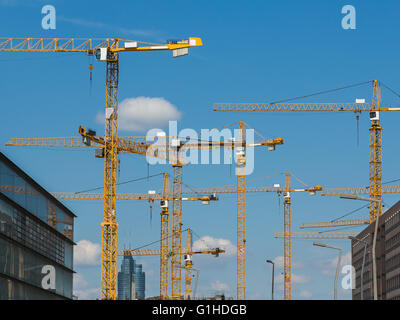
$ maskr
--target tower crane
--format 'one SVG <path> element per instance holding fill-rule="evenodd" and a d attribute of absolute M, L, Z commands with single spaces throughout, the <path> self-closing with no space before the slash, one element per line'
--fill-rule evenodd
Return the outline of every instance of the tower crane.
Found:
<path fill-rule="evenodd" d="M 173 172 L 173 177 L 172 204 L 173 208 L 172 221 L 172 252 L 181 252 L 182 191 L 182 166 L 186 162 L 183 155 L 187 150 L 202 149 L 228 148 L 238 150 L 237 159 L 240 159 L 236 165 L 245 171 L 245 156 L 246 148 L 262 146 L 267 146 L 269 150 L 274 150 L 277 145 L 283 144 L 283 138 L 268 139 L 247 143 L 243 137 L 237 141 L 234 140 L 226 142 L 215 141 L 203 142 L 185 142 L 178 137 L 167 137 L 164 135 L 158 135 L 154 137 L 118 137 L 114 145 L 117 153 L 134 153 L 165 160 L 172 162 Z M 93 131 L 87 130 L 81 126 L 79 132 L 83 138 L 82 142 L 76 137 L 38 138 L 12 138 L 6 145 L 11 146 L 82 147 L 94 147 L 99 148 L 95 154 L 98 157 L 104 157 L 104 150 L 106 146 L 106 137 L 99 136 Z M 181 256 L 177 254 L 172 256 L 171 260 L 172 284 L 171 295 L 172 299 L 180 299 L 181 295 L 181 268 L 177 267 L 181 265 Z M 243 172 L 238 180 L 241 189 L 237 192 L 238 196 L 238 209 L 240 202 L 241 213 L 243 217 L 245 205 L 245 200 L 243 196 L 244 178 Z M 243 235 L 244 224 L 237 225 L 241 235 Z M 245 133 L 244 123 L 240 122 L 240 132 Z M 112 196 L 115 200 L 115 191 Z M 106 197 L 106 191 L 103 196 Z"/>
<path fill-rule="evenodd" d="M 193 38 L 177 41 L 171 41 L 165 44 L 152 44 L 119 38 L 97 39 L 79 39 L 71 38 L 67 39 L 55 38 L 50 39 L 44 38 L 0 38 L 0 51 L 19 52 L 84 53 L 90 56 L 94 56 L 100 61 L 106 62 L 106 79 L 105 130 L 103 151 L 104 155 L 104 202 L 102 232 L 101 277 L 101 299 L 116 299 L 116 288 L 117 258 L 116 254 L 117 242 L 116 201 L 115 197 L 117 172 L 118 112 L 119 54 L 125 52 L 141 52 L 167 50 L 172 50 L 174 57 L 187 55 L 189 48 L 203 45 L 200 38 Z"/>
<path fill-rule="evenodd" d="M 375 79 L 373 82 L 372 104 L 365 103 L 365 99 L 356 99 L 356 103 L 214 103 L 214 111 L 249 111 L 256 112 L 260 111 L 273 112 L 279 112 L 283 111 L 288 112 L 335 112 L 350 111 L 355 113 L 358 119 L 360 113 L 364 111 L 369 112 L 371 123 L 369 130 L 369 197 L 375 201 L 370 201 L 370 210 L 369 223 L 373 222 L 378 215 L 382 215 L 382 132 L 383 128 L 380 125 L 380 112 L 387 111 L 400 111 L 399 107 L 386 107 L 381 105 L 381 90 L 379 81 Z"/>
<path fill-rule="evenodd" d="M 314 187 L 303 189 L 292 189 L 291 184 L 291 176 L 289 172 L 286 172 L 286 179 L 284 191 L 284 250 L 284 300 L 291 300 L 292 274 L 292 248 L 291 241 L 292 237 L 291 224 L 291 192 L 308 192 L 312 195 L 315 195 L 316 191 L 321 191 L 322 187 L 318 185 Z"/>

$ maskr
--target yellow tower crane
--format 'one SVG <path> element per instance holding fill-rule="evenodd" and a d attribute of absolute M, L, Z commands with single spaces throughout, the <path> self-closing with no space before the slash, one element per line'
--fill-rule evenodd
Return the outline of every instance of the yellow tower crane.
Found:
<path fill-rule="evenodd" d="M 362 99 L 358 100 L 354 103 L 214 103 L 214 111 L 245 111 L 256 112 L 260 111 L 273 112 L 279 112 L 283 111 L 292 112 L 313 112 L 320 111 L 325 112 L 332 111 L 336 112 L 349 111 L 354 112 L 357 116 L 357 120 L 361 111 L 366 111 L 370 113 L 371 126 L 369 129 L 369 193 L 370 198 L 375 200 L 370 202 L 370 215 L 369 219 L 370 223 L 376 219 L 377 215 L 382 215 L 382 132 L 383 128 L 380 125 L 380 118 L 379 113 L 382 111 L 400 111 L 400 108 L 392 107 L 385 107 L 381 105 L 381 90 L 379 80 L 373 80 L 373 88 L 372 103 L 368 104 Z"/>
<path fill-rule="evenodd" d="M 276 145 L 283 144 L 283 138 L 266 139 L 249 143 L 245 141 L 237 141 L 233 140 L 228 142 L 215 141 L 203 142 L 185 142 L 178 137 L 168 137 L 162 135 L 153 137 L 118 137 L 115 143 L 115 147 L 118 153 L 133 153 L 170 161 L 173 167 L 173 180 L 172 201 L 173 205 L 172 226 L 172 252 L 181 252 L 182 200 L 182 166 L 186 162 L 183 156 L 187 150 L 191 150 L 225 148 L 240 150 L 241 160 L 241 164 L 244 165 L 246 148 L 262 146 L 267 146 L 269 150 L 274 150 Z M 79 132 L 83 139 L 82 143 L 78 137 L 34 138 L 13 138 L 5 145 L 12 146 L 83 147 L 94 147 L 101 148 L 94 154 L 98 157 L 103 157 L 107 139 L 101 136 L 97 136 L 95 132 L 88 131 L 81 125 Z M 180 299 L 181 295 L 181 256 L 177 254 L 172 256 L 171 261 L 172 283 L 171 294 L 172 299 Z M 242 191 L 238 193 L 238 199 L 243 193 Z M 241 126 L 244 133 L 244 125 L 241 121 Z M 243 199 L 242 204 L 244 204 L 244 196 L 240 198 Z M 112 196 L 115 200 L 115 191 Z M 116 286 L 116 280 L 112 283 Z M 103 196 L 106 197 L 106 191 Z M 116 294 L 116 287 L 114 291 Z"/>
<path fill-rule="evenodd" d="M 50 39 L 42 38 L 0 38 L 0 51 L 17 52 L 53 52 L 71 53 L 78 52 L 96 56 L 97 60 L 106 62 L 106 79 L 105 130 L 103 151 L 104 155 L 104 207 L 102 229 L 101 279 L 101 299 L 116 299 L 116 289 L 117 257 L 116 253 L 117 243 L 116 202 L 115 198 L 117 175 L 118 110 L 119 60 L 119 53 L 126 52 L 140 52 L 149 51 L 172 50 L 175 57 L 186 55 L 190 47 L 201 46 L 202 42 L 200 38 L 190 38 L 186 40 L 174 41 L 163 44 L 152 44 L 118 38 L 100 39 L 77 39 L 71 38 L 67 39 L 55 38 Z"/>
<path fill-rule="evenodd" d="M 289 172 L 286 172 L 286 180 L 284 190 L 284 255 L 284 300 L 291 300 L 292 276 L 292 247 L 291 243 L 292 235 L 291 226 L 292 222 L 291 215 L 291 192 L 308 192 L 313 196 L 317 191 L 321 191 L 322 187 L 318 185 L 317 186 L 303 189 L 292 189 L 291 184 L 291 176 Z"/>
<path fill-rule="evenodd" d="M 237 300 L 244 300 L 246 296 L 245 293 L 246 286 L 245 255 L 245 245 L 246 239 L 245 235 L 246 205 L 246 150 L 245 146 L 246 142 L 246 132 L 245 134 L 246 125 L 243 121 L 239 121 L 239 133 L 238 142 L 244 146 L 237 149 L 236 160 L 236 175 L 237 185 L 236 189 L 237 201 L 237 230 L 236 228 L 237 235 L 236 239 L 237 251 Z M 283 144 L 283 140 L 278 138 L 269 145 L 268 146 L 269 150 L 275 150 L 276 145 Z"/>

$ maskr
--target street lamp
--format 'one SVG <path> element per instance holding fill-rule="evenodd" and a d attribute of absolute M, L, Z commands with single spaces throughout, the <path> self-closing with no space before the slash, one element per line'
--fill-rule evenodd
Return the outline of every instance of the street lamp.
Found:
<path fill-rule="evenodd" d="M 339 271 L 341 260 L 342 253 L 342 249 L 338 247 L 336 247 L 326 244 L 318 242 L 313 242 L 313 245 L 316 246 L 324 247 L 333 249 L 338 250 L 339 250 L 339 254 L 337 266 L 335 278 L 334 287 L 334 300 L 337 300 L 337 284 Z"/>
<path fill-rule="evenodd" d="M 362 240 L 352 236 L 349 236 L 349 239 L 357 241 L 364 244 L 363 261 L 362 260 L 361 277 L 361 284 L 360 289 L 361 291 L 360 296 L 360 300 L 363 300 L 363 281 L 364 269 L 365 261 L 366 251 L 368 243 L 364 240 Z"/>
<path fill-rule="evenodd" d="M 272 264 L 272 291 L 271 295 L 273 301 L 274 299 L 274 265 L 275 263 L 271 260 L 266 260 L 266 262 Z"/>
<path fill-rule="evenodd" d="M 380 214 L 378 213 L 376 218 L 375 225 L 375 229 L 374 233 L 372 249 L 373 269 L 373 290 L 374 300 L 377 300 L 377 277 L 376 256 L 376 243 L 378 228 L 379 222 L 379 218 Z M 372 202 L 370 201 L 378 202 L 381 207 L 382 200 L 380 199 L 375 199 L 364 197 L 347 194 L 344 194 L 340 196 L 340 198 L 345 199 L 362 200 Z"/>

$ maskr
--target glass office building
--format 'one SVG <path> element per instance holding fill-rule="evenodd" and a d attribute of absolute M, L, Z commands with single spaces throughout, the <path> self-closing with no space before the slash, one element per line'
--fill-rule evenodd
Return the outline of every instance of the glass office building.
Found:
<path fill-rule="evenodd" d="M 142 271 L 142 264 L 136 264 L 134 259 L 130 256 L 124 256 L 122 262 L 121 266 L 121 270 L 118 274 L 117 283 L 118 281 L 118 300 L 128 300 L 145 299 L 145 272 Z"/>
<path fill-rule="evenodd" d="M 72 299 L 73 257 L 73 220 L 76 216 L 49 193 L 0 152 L 0 300 L 17 299 Z"/>

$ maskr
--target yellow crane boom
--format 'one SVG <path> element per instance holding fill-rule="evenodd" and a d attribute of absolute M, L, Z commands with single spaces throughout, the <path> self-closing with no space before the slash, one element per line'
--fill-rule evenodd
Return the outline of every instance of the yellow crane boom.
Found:
<path fill-rule="evenodd" d="M 291 238 L 294 239 L 348 239 L 349 237 L 350 236 L 354 236 L 353 237 L 357 235 L 357 232 L 292 232 L 291 234 Z M 284 239 L 285 237 L 284 232 L 276 232 L 275 234 L 275 238 L 277 238 Z"/>
<path fill-rule="evenodd" d="M 100 49 L 107 49 L 108 52 L 115 53 L 141 51 L 157 51 L 186 49 L 191 47 L 202 46 L 202 42 L 201 38 L 192 37 L 182 40 L 170 41 L 164 44 L 158 44 L 139 41 L 130 40 L 123 38 L 83 39 L 84 38 L 0 38 L 0 51 L 21 52 L 78 52 L 90 55 L 101 54 Z M 187 51 L 183 50 L 181 54 L 187 53 Z M 174 56 L 179 53 L 174 51 Z"/>
<path fill-rule="evenodd" d="M 161 249 L 137 249 L 135 250 L 118 250 L 117 254 L 120 256 L 157 256 L 161 254 Z M 226 253 L 224 249 L 216 248 L 215 249 L 203 250 L 198 250 L 196 251 L 184 249 L 180 251 L 180 254 L 183 255 L 187 254 L 189 255 L 202 254 L 209 254 L 217 256 L 222 253 Z M 179 254 L 179 253 L 173 253 L 170 250 L 169 255 L 175 254 Z"/>
<path fill-rule="evenodd" d="M 322 196 L 339 196 L 344 194 L 361 195 L 368 195 L 370 191 L 370 187 L 349 187 L 347 188 L 327 188 L 322 190 L 321 193 Z M 392 194 L 395 193 L 400 193 L 400 186 L 388 186 L 384 185 L 386 186 L 382 186 L 382 193 Z"/>

